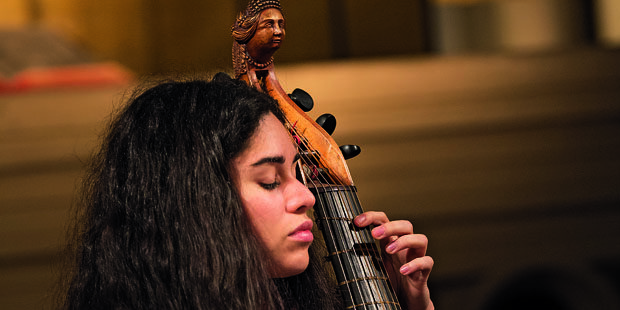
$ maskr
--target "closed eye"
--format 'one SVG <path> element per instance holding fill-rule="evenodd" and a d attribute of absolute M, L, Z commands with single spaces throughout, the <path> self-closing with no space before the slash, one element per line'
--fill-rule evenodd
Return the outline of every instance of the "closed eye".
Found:
<path fill-rule="evenodd" d="M 267 190 L 273 190 L 277 188 L 280 184 L 280 182 L 276 180 L 272 183 L 259 183 L 259 185 L 263 188 Z"/>

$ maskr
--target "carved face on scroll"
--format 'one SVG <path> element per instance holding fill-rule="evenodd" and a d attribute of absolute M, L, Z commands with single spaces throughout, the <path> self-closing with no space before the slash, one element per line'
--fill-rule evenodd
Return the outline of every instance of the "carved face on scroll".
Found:
<path fill-rule="evenodd" d="M 280 10 L 272 7 L 261 12 L 258 19 L 258 23 L 256 31 L 253 36 L 248 42 L 246 48 L 251 58 L 255 61 L 261 63 L 265 63 L 269 61 L 277 49 L 280 47 L 284 40 L 285 36 L 285 20 Z"/>

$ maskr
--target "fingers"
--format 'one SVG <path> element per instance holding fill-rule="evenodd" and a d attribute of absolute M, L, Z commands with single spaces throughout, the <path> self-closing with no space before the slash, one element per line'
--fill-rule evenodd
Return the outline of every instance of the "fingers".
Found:
<path fill-rule="evenodd" d="M 402 265 L 399 271 L 403 275 L 407 276 L 408 275 L 412 275 L 417 272 L 419 273 L 414 276 L 420 277 L 414 280 L 422 281 L 426 281 L 432 269 L 434 264 L 434 260 L 429 256 L 425 256 L 423 257 L 419 257 L 413 260 Z"/>
<path fill-rule="evenodd" d="M 380 240 L 392 236 L 401 236 L 409 234 L 413 234 L 413 225 L 408 221 L 403 220 L 395 221 L 390 221 L 385 213 L 381 212 L 374 212 L 366 212 L 358 216 L 354 219 L 355 223 L 358 227 L 365 227 L 371 225 L 378 225 L 372 231 L 373 237 Z"/>
<path fill-rule="evenodd" d="M 363 213 L 359 215 L 354 219 L 355 223 L 358 227 L 364 227 L 372 224 L 377 225 L 381 225 L 381 224 L 389 222 L 387 215 L 383 212 L 368 211 Z"/>
<path fill-rule="evenodd" d="M 396 254 L 401 251 L 407 250 L 407 260 L 411 259 L 410 261 L 403 264 L 400 269 L 400 273 L 404 275 L 411 275 L 417 272 L 419 273 L 413 276 L 420 277 L 420 280 L 425 280 L 429 275 L 434 263 L 433 259 L 429 256 L 425 256 L 428 245 L 428 240 L 426 236 L 422 234 L 414 234 L 411 222 L 404 220 L 390 221 L 384 212 L 374 212 L 370 211 L 359 215 L 354 219 L 355 223 L 358 227 L 365 227 L 371 225 L 378 225 L 370 232 L 374 238 L 381 240 L 385 247 L 385 252 L 391 255 Z"/>
<path fill-rule="evenodd" d="M 421 257 L 426 255 L 426 251 L 428 244 L 428 240 L 426 236 L 421 234 L 408 234 L 395 239 L 387 245 L 385 249 L 387 254 L 394 254 L 402 250 L 406 249 L 413 250 L 415 257 Z"/>

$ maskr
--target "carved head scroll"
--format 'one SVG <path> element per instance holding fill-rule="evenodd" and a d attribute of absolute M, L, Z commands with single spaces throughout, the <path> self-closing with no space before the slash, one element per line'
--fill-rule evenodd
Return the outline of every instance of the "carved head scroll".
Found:
<path fill-rule="evenodd" d="M 279 0 L 252 0 L 244 11 L 239 14 L 232 28 L 233 44 L 233 64 L 235 72 L 235 76 L 238 77 L 247 72 L 248 68 L 264 69 L 273 63 L 273 55 L 284 41 L 285 33 L 285 21 L 282 14 Z"/>

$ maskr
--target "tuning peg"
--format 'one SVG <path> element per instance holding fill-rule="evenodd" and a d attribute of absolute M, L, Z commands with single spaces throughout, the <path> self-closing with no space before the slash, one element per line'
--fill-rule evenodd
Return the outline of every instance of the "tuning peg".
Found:
<path fill-rule="evenodd" d="M 361 153 L 361 149 L 359 146 L 355 145 L 344 145 L 339 147 L 345 159 L 346 160 L 352 158 L 356 156 Z"/>
<path fill-rule="evenodd" d="M 314 104 L 312 97 L 306 92 L 304 90 L 297 88 L 292 93 L 287 95 L 297 104 L 297 106 L 300 108 L 305 112 L 309 112 L 313 108 Z"/>
<path fill-rule="evenodd" d="M 330 135 L 334 132 L 336 125 L 336 118 L 331 114 L 327 113 L 322 115 L 317 118 L 316 123 L 320 126 Z"/>

